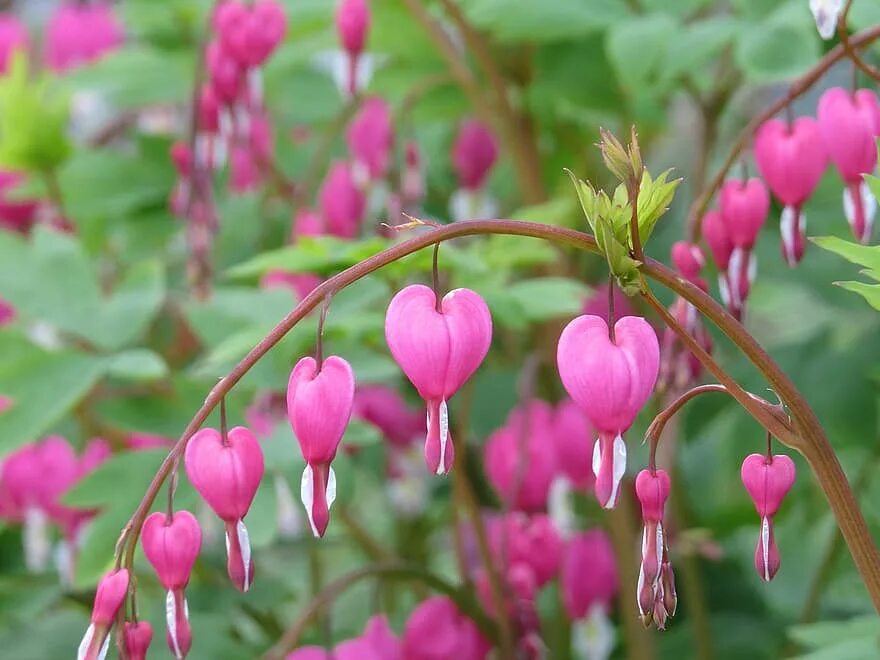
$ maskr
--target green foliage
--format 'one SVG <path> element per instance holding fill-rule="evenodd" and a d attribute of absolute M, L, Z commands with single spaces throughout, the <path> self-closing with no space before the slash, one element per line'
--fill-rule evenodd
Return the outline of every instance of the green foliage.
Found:
<path fill-rule="evenodd" d="M 875 309 L 880 310 L 880 246 L 865 246 L 829 236 L 811 239 L 819 246 L 843 257 L 852 263 L 865 267 L 861 273 L 879 283 L 872 284 L 856 281 L 850 281 L 834 282 L 838 286 L 861 295 Z"/>
<path fill-rule="evenodd" d="M 68 157 L 71 149 L 66 133 L 69 110 L 69 100 L 58 88 L 58 83 L 43 73 L 32 76 L 26 59 L 20 52 L 12 58 L 9 73 L 0 78 L 0 166 L 42 173 L 53 171 Z"/>

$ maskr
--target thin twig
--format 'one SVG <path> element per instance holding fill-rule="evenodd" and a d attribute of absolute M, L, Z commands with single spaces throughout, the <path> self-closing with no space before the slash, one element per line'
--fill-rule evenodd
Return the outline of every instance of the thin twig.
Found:
<path fill-rule="evenodd" d="M 851 42 L 847 26 L 847 18 L 853 2 L 853 0 L 848 0 L 838 19 L 837 29 L 841 44 L 843 47 L 846 55 L 853 63 L 856 67 L 870 77 L 875 81 L 880 82 L 880 70 L 865 61 L 858 53 L 856 49 Z"/>

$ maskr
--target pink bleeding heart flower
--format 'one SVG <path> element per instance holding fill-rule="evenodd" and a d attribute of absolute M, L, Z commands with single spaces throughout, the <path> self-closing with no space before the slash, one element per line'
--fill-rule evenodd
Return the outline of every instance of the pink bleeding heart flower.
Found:
<path fill-rule="evenodd" d="M 186 473 L 193 486 L 218 517 L 224 521 L 228 556 L 227 569 L 231 581 L 241 591 L 247 591 L 252 584 L 254 568 L 248 532 L 243 520 L 247 513 L 255 496 L 264 472 L 264 459 L 259 443 L 251 431 L 243 427 L 233 427 L 225 437 L 214 428 L 204 428 L 195 433 L 188 442 L 184 458 Z"/>
<path fill-rule="evenodd" d="M 715 210 L 710 210 L 703 216 L 702 227 L 703 236 L 710 248 L 719 271 L 718 281 L 722 300 L 735 318 L 741 319 L 744 305 L 744 294 L 748 294 L 749 286 L 749 278 L 754 274 L 749 272 L 749 267 L 742 268 L 744 252 L 739 251 L 734 269 L 731 264 L 734 248 L 726 223 L 720 212 Z M 750 257 L 748 266 L 754 266 L 755 262 Z M 737 278 L 733 282 L 734 272 Z"/>
<path fill-rule="evenodd" d="M 605 610 L 610 610 L 612 603 L 618 592 L 619 583 L 614 549 L 606 533 L 600 530 L 590 530 L 573 537 L 567 544 L 564 551 L 561 566 L 561 582 L 563 601 L 568 616 L 574 620 L 586 618 L 596 604 Z"/>
<path fill-rule="evenodd" d="M 356 379 L 349 363 L 341 357 L 331 355 L 320 364 L 313 357 L 304 357 L 294 366 L 289 379 L 287 393 L 288 418 L 299 444 L 302 455 L 307 464 L 301 480 L 301 496 L 314 536 L 324 536 L 329 520 L 329 511 L 336 495 L 336 476 L 331 465 L 352 414 Z"/>
<path fill-rule="evenodd" d="M 377 97 L 366 99 L 349 126 L 346 135 L 346 142 L 353 159 L 354 178 L 364 187 L 370 182 L 381 179 L 386 175 L 391 162 L 394 137 L 390 107 L 386 101 Z"/>
<path fill-rule="evenodd" d="M 117 48 L 124 40 L 123 30 L 109 3 L 99 2 L 89 5 L 78 3 L 64 2 L 59 4 L 50 17 L 45 30 L 44 42 L 46 63 L 52 71 L 63 72 L 85 63 L 96 61 L 105 54 Z"/>
<path fill-rule="evenodd" d="M 641 317 L 629 316 L 619 319 L 614 326 L 614 340 L 610 338 L 606 320 L 596 316 L 584 315 L 572 320 L 561 333 L 557 350 L 557 365 L 562 382 L 569 395 L 584 411 L 599 436 L 593 451 L 593 470 L 596 477 L 595 492 L 598 500 L 604 508 L 613 508 L 617 500 L 619 485 L 626 469 L 626 448 L 622 435 L 632 424 L 639 411 L 651 394 L 657 379 L 659 367 L 659 344 L 653 328 Z"/>
<path fill-rule="evenodd" d="M 235 193 L 244 193 L 255 190 L 261 184 L 261 174 L 253 151 L 249 146 L 239 144 L 232 148 L 230 156 L 230 188 Z"/>
<path fill-rule="evenodd" d="M 390 626 L 386 617 L 380 614 L 372 616 L 368 621 L 361 637 L 377 655 L 381 660 L 403 660 L 401 640 L 394 633 Z"/>
<path fill-rule="evenodd" d="M 326 229 L 329 234 L 344 238 L 354 238 L 359 232 L 366 207 L 366 198 L 357 186 L 349 165 L 343 162 L 334 162 L 330 169 L 319 193 L 320 208 L 326 224 Z"/>
<path fill-rule="evenodd" d="M 77 660 L 99 660 L 105 657 L 109 648 L 110 632 L 117 614 L 125 599 L 129 584 L 129 572 L 125 569 L 115 569 L 103 576 L 98 584 L 91 616 L 91 622 L 78 648 Z"/>
<path fill-rule="evenodd" d="M 239 63 L 220 42 L 211 42 L 205 51 L 206 67 L 210 77 L 211 85 L 218 99 L 224 104 L 232 105 L 242 92 L 245 78 L 244 72 Z"/>
<path fill-rule="evenodd" d="M 403 657 L 407 660 L 447 660 L 451 658 L 458 660 L 485 660 L 490 648 L 488 643 L 472 621 L 460 613 L 452 600 L 444 596 L 436 596 L 423 601 L 410 615 L 405 626 L 403 636 Z"/>
<path fill-rule="evenodd" d="M 409 407 L 404 399 L 395 389 L 382 385 L 369 385 L 358 388 L 355 394 L 353 414 L 358 418 L 378 428 L 390 443 L 399 447 L 407 447 L 424 430 L 424 418 L 416 411 Z"/>
<path fill-rule="evenodd" d="M 127 660 L 146 660 L 148 650 L 152 640 L 153 632 L 151 624 L 146 621 L 139 621 L 135 622 L 127 621 L 123 625 L 123 646 Z"/>
<path fill-rule="evenodd" d="M 723 272 L 727 270 L 733 247 L 727 228 L 720 212 L 716 210 L 710 210 L 704 214 L 701 224 L 703 236 L 709 247 L 719 271 Z"/>
<path fill-rule="evenodd" d="M 744 182 L 738 179 L 729 179 L 722 185 L 719 195 L 721 213 L 727 228 L 728 234 L 735 249 L 751 250 L 766 219 L 769 209 L 770 200 L 768 191 L 763 182 L 757 178 L 752 178 Z"/>
<path fill-rule="evenodd" d="M 558 404 L 554 416 L 553 444 L 557 471 L 565 476 L 576 489 L 586 491 L 592 488 L 595 481 L 589 447 L 589 440 L 596 435 L 587 417 L 574 401 L 566 399 Z"/>
<path fill-rule="evenodd" d="M 319 236 L 325 233 L 324 226 L 324 222 L 321 215 L 310 209 L 302 209 L 296 213 L 293 221 L 291 231 L 290 242 L 295 243 L 300 237 L 307 236 Z"/>
<path fill-rule="evenodd" d="M 484 462 L 489 482 L 507 506 L 527 512 L 537 512 L 546 509 L 549 490 L 557 470 L 555 453 L 547 449 L 553 445 L 554 423 L 552 407 L 544 401 L 534 400 L 512 411 L 505 425 L 490 435 L 484 449 Z"/>
<path fill-rule="evenodd" d="M 759 127 L 754 140 L 754 155 L 757 166 L 772 192 L 782 203 L 784 207 L 780 222 L 783 255 L 789 265 L 794 266 L 800 261 L 804 253 L 806 218 L 802 211 L 802 206 L 817 186 L 827 166 L 828 158 L 818 122 L 811 117 L 800 117 L 790 124 L 778 119 L 770 119 Z"/>
<path fill-rule="evenodd" d="M 423 199 L 425 192 L 425 180 L 420 152 L 416 142 L 412 141 L 406 143 L 404 151 L 404 167 L 401 176 L 401 191 L 402 205 L 408 209 Z"/>
<path fill-rule="evenodd" d="M 492 134 L 486 126 L 475 120 L 465 120 L 460 127 L 452 149 L 452 163 L 461 187 L 470 190 L 476 190 L 482 187 L 497 158 L 497 148 L 495 140 Z"/>
<path fill-rule="evenodd" d="M 534 579 L 535 588 L 542 587 L 555 577 L 559 570 L 563 549 L 563 542 L 552 520 L 545 514 L 536 514 L 530 515 L 514 511 L 492 521 L 488 531 L 491 549 L 494 556 L 498 558 L 501 565 L 510 565 L 521 564 L 529 567 Z"/>
<path fill-rule="evenodd" d="M 793 485 L 796 474 L 795 465 L 791 458 L 785 455 L 764 455 L 755 453 L 746 457 L 741 468 L 741 479 L 752 500 L 761 519 L 761 529 L 755 553 L 755 567 L 762 580 L 769 582 L 776 574 L 780 565 L 780 554 L 775 539 L 773 524 L 773 517 L 780 507 L 783 499 Z"/>
<path fill-rule="evenodd" d="M 872 173 L 877 164 L 877 152 L 876 139 L 880 132 L 880 108 L 875 92 L 863 88 L 853 94 L 836 86 L 824 92 L 818 103 L 817 116 L 825 148 L 845 184 L 843 203 L 846 218 L 856 239 L 865 244 L 870 240 L 876 207 L 876 201 L 863 180 L 863 175 Z"/>
<path fill-rule="evenodd" d="M 396 294 L 388 307 L 385 323 L 386 341 L 395 360 L 427 404 L 427 434 L 425 446 L 425 458 L 428 469 L 437 474 L 445 474 L 454 463 L 454 450 L 449 428 L 447 402 L 478 368 L 488 352 L 492 336 L 492 319 L 486 303 L 475 291 L 463 288 L 452 290 L 438 301 L 433 290 L 423 285 L 410 285 Z"/>
<path fill-rule="evenodd" d="M 250 10 L 250 18 L 248 26 L 248 48 L 246 52 L 246 63 L 252 67 L 259 66 L 264 63 L 283 40 L 286 32 L 286 16 L 283 6 L 275 0 L 256 0 Z"/>
<path fill-rule="evenodd" d="M 202 535 L 196 516 L 182 509 L 170 516 L 159 512 L 153 513 L 145 520 L 142 531 L 142 546 L 146 557 L 156 572 L 160 582 L 167 591 L 166 607 L 167 638 L 169 647 L 176 658 L 184 658 L 190 651 L 192 640 L 192 632 L 188 615 L 188 608 L 184 591 L 189 581 L 192 569 L 201 547 Z"/>
<path fill-rule="evenodd" d="M 671 486 L 668 474 L 662 469 L 655 470 L 643 469 L 637 476 L 635 483 L 635 492 L 641 506 L 643 523 L 642 554 L 637 592 L 637 601 L 641 617 L 647 626 L 653 619 L 658 629 L 664 629 L 667 618 L 675 614 L 677 601 L 663 524 L 665 503 L 668 498 Z"/>
<path fill-rule="evenodd" d="M 26 27 L 22 21 L 14 15 L 8 13 L 0 14 L 0 74 L 6 74 L 12 57 L 15 52 L 26 52 L 29 47 L 30 38 Z"/>
<path fill-rule="evenodd" d="M 371 13 L 367 0 L 341 0 L 338 4 L 335 17 L 336 27 L 340 42 L 348 60 L 348 82 L 346 86 L 350 94 L 354 95 L 358 88 L 357 74 L 358 68 L 358 61 L 364 50 L 371 19 Z"/>
<path fill-rule="evenodd" d="M 701 271 L 705 264 L 705 258 L 699 245 L 685 241 L 678 241 L 672 246 L 671 253 L 671 259 L 677 270 L 681 273 L 683 277 L 705 290 L 705 283 L 699 276 Z"/>
<path fill-rule="evenodd" d="M 535 602 L 537 591 L 534 574 L 528 566 L 523 564 L 504 564 L 500 570 L 502 594 L 503 614 L 513 625 L 513 631 L 516 637 L 516 658 L 535 660 L 543 656 L 530 653 L 533 641 L 535 648 L 541 648 L 540 633 L 540 621 Z M 495 598 L 493 596 L 490 580 L 485 570 L 480 570 L 474 579 L 476 594 L 485 611 L 494 617 L 498 616 Z"/>
<path fill-rule="evenodd" d="M 263 109 L 257 109 L 252 112 L 250 117 L 249 132 L 248 136 L 250 148 L 258 165 L 264 164 L 272 160 L 274 148 L 273 135 L 273 127 L 271 117 L 268 112 Z"/>

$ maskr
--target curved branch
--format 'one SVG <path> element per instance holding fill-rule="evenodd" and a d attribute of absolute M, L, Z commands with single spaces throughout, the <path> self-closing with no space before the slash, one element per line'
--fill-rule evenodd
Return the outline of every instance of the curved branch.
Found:
<path fill-rule="evenodd" d="M 842 43 L 825 55 L 816 65 L 800 78 L 791 84 L 785 95 L 749 121 L 739 134 L 722 166 L 703 193 L 692 204 L 688 216 L 688 234 L 691 241 L 696 241 L 700 238 L 702 218 L 712 198 L 722 184 L 725 177 L 735 162 L 741 151 L 745 149 L 757 128 L 811 88 L 835 63 L 847 56 L 847 50 Z M 880 38 L 880 24 L 857 34 L 846 43 L 853 49 L 861 48 Z"/>
<path fill-rule="evenodd" d="M 494 637 L 495 630 L 492 623 L 474 602 L 462 597 L 462 592 L 453 585 L 415 564 L 399 563 L 381 563 L 366 566 L 346 574 L 330 583 L 314 597 L 296 620 L 285 631 L 277 643 L 263 656 L 268 660 L 280 660 L 297 645 L 302 634 L 312 620 L 323 610 L 331 605 L 343 593 L 358 582 L 371 577 L 381 577 L 400 580 L 416 580 L 453 600 L 461 612 L 473 620 L 488 637 Z"/>
<path fill-rule="evenodd" d="M 640 268 L 643 274 L 668 288 L 692 304 L 719 328 L 761 372 L 792 414 L 794 431 L 798 440 L 795 446 L 807 459 L 831 507 L 876 608 L 880 612 L 880 556 L 838 460 L 816 416 L 794 384 L 742 325 L 708 294 L 666 266 L 647 257 Z M 501 234 L 524 236 L 548 240 L 562 245 L 599 253 L 596 241 L 592 236 L 571 229 L 538 223 L 512 220 L 482 220 L 459 222 L 439 227 L 389 248 L 326 280 L 309 294 L 214 387 L 162 464 L 130 521 L 131 530 L 126 539 L 125 567 L 131 567 L 140 530 L 157 494 L 178 456 L 182 454 L 188 441 L 222 399 L 247 372 L 301 320 L 328 296 L 386 265 L 437 242 L 470 235 Z M 725 373 L 715 374 L 717 364 L 704 362 L 704 366 L 724 383 Z M 738 399 L 753 416 L 756 407 L 748 395 L 745 401 Z M 654 299 L 662 316 L 669 313 Z M 781 433 L 778 437 L 791 439 L 792 434 Z"/>
<path fill-rule="evenodd" d="M 859 69 L 874 80 L 880 82 L 880 69 L 877 68 L 864 61 L 850 41 L 849 33 L 847 27 L 847 18 L 853 2 L 853 0 L 848 0 L 838 19 L 837 29 L 840 42 L 844 49 L 846 55 L 854 64 Z"/>

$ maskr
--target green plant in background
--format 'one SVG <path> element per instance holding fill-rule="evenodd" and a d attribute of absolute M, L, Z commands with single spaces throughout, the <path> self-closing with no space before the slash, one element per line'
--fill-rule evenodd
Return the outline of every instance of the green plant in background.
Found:
<path fill-rule="evenodd" d="M 550 0 L 539 5 L 505 0 L 237 1 L 127 1 L 32 8 L 21 1 L 0 16 L 8 43 L 0 54 L 0 407 L 0 644 L 26 659 L 69 655 L 87 630 L 80 656 L 94 657 L 111 627 L 123 653 L 161 655 L 166 626 L 171 654 L 196 658 L 283 657 L 304 645 L 319 657 L 484 657 L 576 657 L 679 658 L 872 657 L 880 627 L 874 609 L 880 600 L 876 501 L 879 319 L 862 301 L 830 285 L 852 277 L 852 268 L 827 249 L 862 268 L 865 281 L 839 282 L 880 309 L 878 248 L 846 240 L 846 219 L 860 241 L 871 236 L 873 148 L 854 156 L 841 150 L 880 132 L 875 93 L 880 15 L 872 3 Z M 446 479 L 427 474 L 421 447 L 431 395 L 386 343 L 385 307 L 395 293 L 431 282 L 434 294 L 468 288 L 484 300 L 493 320 L 491 348 L 478 370 L 438 404 L 427 432 L 455 442 L 455 465 Z M 305 430 L 293 441 L 284 394 L 292 366 L 316 353 L 316 375 L 332 353 L 349 363 L 357 386 L 332 465 L 335 493 Z M 184 455 L 210 435 L 223 453 L 243 442 L 227 422 L 249 428 L 265 469 L 234 516 L 218 500 L 238 476 L 201 479 Z M 623 405 L 633 418 L 606 424 L 592 402 L 558 372 L 557 345 L 563 326 L 580 313 L 605 328 L 566 359 L 588 393 Z M 657 385 L 645 405 L 619 393 L 651 370 L 651 351 L 627 338 L 625 317 L 646 317 L 658 331 Z M 783 147 L 813 115 L 823 154 L 806 186 L 808 153 Z M 404 328 L 432 350 L 431 313 L 456 337 L 455 315 L 438 303 Z M 738 467 L 751 452 L 776 494 L 746 496 Z M 311 539 L 309 519 L 323 487 L 331 516 L 324 539 Z M 334 420 L 341 385 L 314 396 L 315 420 Z M 781 500 L 780 443 L 789 447 L 799 478 Z M 610 474 L 622 501 L 603 512 L 590 491 Z M 773 120 L 780 125 L 767 158 L 758 137 Z M 780 260 L 768 216 L 778 216 L 786 261 Z M 648 495 L 633 482 L 643 465 L 655 487 Z M 653 538 L 636 553 L 640 524 Z M 301 507 L 296 482 L 311 473 Z M 836 144 L 821 138 L 822 125 L 837 130 Z M 825 250 L 797 247 L 806 234 Z M 637 614 L 667 632 L 644 631 Z M 788 190 L 779 170 L 807 191 Z M 674 271 L 657 260 L 671 249 Z M 186 550 L 169 560 L 161 547 Z"/>

